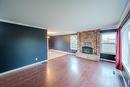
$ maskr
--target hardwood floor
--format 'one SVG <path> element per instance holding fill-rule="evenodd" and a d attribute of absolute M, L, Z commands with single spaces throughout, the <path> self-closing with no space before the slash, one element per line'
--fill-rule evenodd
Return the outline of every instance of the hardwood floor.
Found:
<path fill-rule="evenodd" d="M 56 50 L 50 49 L 48 51 L 48 58 L 49 60 L 52 59 L 66 55 L 68 54 L 66 53 L 64 53 Z"/>
<path fill-rule="evenodd" d="M 66 56 L 62 56 L 62 58 L 58 58 L 51 60 L 47 63 L 42 64 L 22 70 L 6 75 L 0 77 L 0 87 L 125 87 L 122 79 L 120 75 L 117 72 L 114 76 L 113 71 L 115 70 L 114 65 L 113 63 L 106 62 L 100 61 L 102 62 L 95 62 L 80 58 L 70 55 L 64 55 Z"/>

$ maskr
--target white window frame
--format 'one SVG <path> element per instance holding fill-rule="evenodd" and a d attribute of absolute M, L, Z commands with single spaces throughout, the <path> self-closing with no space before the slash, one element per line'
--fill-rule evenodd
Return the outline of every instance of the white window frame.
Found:
<path fill-rule="evenodd" d="M 70 49 L 73 50 L 77 50 L 78 42 L 78 38 L 76 34 L 74 35 L 70 35 Z M 73 42 L 72 39 L 73 36 L 77 38 L 77 41 Z M 74 44 L 77 46 L 72 46 Z"/>
<path fill-rule="evenodd" d="M 108 54 L 115 55 L 116 55 L 116 38 L 117 40 L 116 35 L 117 33 L 113 31 L 108 32 L 110 31 L 102 33 L 101 32 L 100 38 L 101 42 L 100 43 L 100 53 Z M 102 42 L 103 34 L 112 34 L 110 33 L 115 33 L 115 43 L 106 43 Z M 103 52 L 102 49 L 102 44 L 114 44 L 115 46 L 115 53 L 111 52 L 113 53 L 107 52 Z"/>
<path fill-rule="evenodd" d="M 125 49 L 129 47 L 125 47 L 125 45 L 124 41 L 127 40 L 129 40 L 125 38 L 126 32 L 130 31 L 130 18 L 124 26 L 123 25 L 122 32 L 122 57 L 123 65 L 129 76 L 130 78 L 130 58 L 128 57 L 127 59 L 126 53 L 125 51 L 127 50 Z M 129 27 L 129 31 L 128 29 Z M 129 43 L 129 42 L 128 41 L 128 43 Z M 128 60 L 128 58 L 129 58 L 129 59 Z"/>

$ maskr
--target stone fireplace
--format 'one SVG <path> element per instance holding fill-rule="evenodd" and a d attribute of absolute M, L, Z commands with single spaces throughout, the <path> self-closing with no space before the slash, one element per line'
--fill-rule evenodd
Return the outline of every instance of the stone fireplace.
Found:
<path fill-rule="evenodd" d="M 76 56 L 92 60 L 97 61 L 99 61 L 100 57 L 99 59 L 100 55 L 100 50 L 99 52 L 100 46 L 100 30 L 98 29 L 96 30 L 86 31 L 82 32 L 78 32 L 78 49 L 76 55 Z"/>
<path fill-rule="evenodd" d="M 91 54 L 93 54 L 93 48 L 92 47 L 84 46 L 82 48 L 82 53 Z"/>

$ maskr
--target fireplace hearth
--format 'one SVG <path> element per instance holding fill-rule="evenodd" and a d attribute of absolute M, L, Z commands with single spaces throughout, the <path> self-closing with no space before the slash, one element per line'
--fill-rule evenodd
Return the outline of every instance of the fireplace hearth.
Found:
<path fill-rule="evenodd" d="M 93 48 L 92 47 L 84 46 L 82 48 L 82 53 L 91 54 L 93 54 Z"/>
<path fill-rule="evenodd" d="M 97 30 L 93 30 L 89 31 L 78 32 L 77 37 L 78 35 L 78 46 L 76 54 L 77 57 L 79 57 L 95 61 L 99 61 L 100 59 L 100 50 L 99 52 L 100 46 L 100 42 L 99 44 L 100 40 L 100 31 L 98 28 Z"/>

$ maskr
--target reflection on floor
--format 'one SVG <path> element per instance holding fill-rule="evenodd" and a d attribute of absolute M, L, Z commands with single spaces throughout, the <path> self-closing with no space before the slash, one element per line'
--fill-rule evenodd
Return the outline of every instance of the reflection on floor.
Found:
<path fill-rule="evenodd" d="M 124 84 L 123 80 L 119 73 L 113 74 L 113 71 L 117 71 L 115 69 L 115 65 L 114 63 L 106 62 L 100 61 L 102 62 L 97 62 L 91 61 L 81 58 L 76 57 L 71 55 L 66 55 L 59 58 L 56 58 L 52 60 L 50 60 L 46 63 L 37 65 L 33 67 L 16 72 L 0 77 L 0 87 L 125 87 Z"/>
<path fill-rule="evenodd" d="M 50 60 L 51 59 L 58 58 L 62 56 L 67 55 L 67 53 L 55 50 L 51 49 L 49 49 L 48 54 L 48 59 Z"/>

